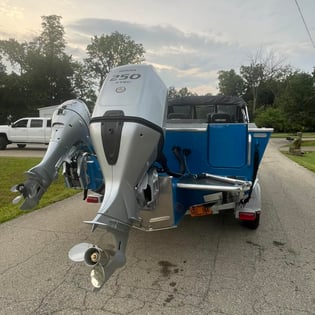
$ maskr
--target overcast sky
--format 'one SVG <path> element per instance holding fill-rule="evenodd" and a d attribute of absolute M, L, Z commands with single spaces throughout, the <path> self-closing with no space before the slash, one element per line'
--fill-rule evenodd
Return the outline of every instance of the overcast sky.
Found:
<path fill-rule="evenodd" d="M 136 43 L 142 43 L 146 51 L 145 58 L 147 63 L 154 65 L 167 86 L 184 87 L 201 94 L 210 92 L 214 94 L 217 92 L 217 81 L 218 71 L 234 69 L 238 72 L 240 66 L 248 64 L 251 56 L 254 56 L 259 49 L 265 54 L 271 51 L 279 58 L 284 58 L 284 64 L 289 64 L 300 70 L 311 73 L 315 64 L 315 49 L 298 10 L 295 0 L 132 0 L 57 0 L 53 1 L 23 0 L 0 0 L 0 39 L 14 38 L 20 41 L 30 41 L 41 32 L 41 16 L 54 14 L 62 16 L 62 23 L 65 29 L 67 44 L 67 52 L 78 58 L 86 57 L 85 50 L 93 35 L 109 34 L 115 31 L 129 35 Z M 315 0 L 297 0 L 311 36 L 315 41 Z"/>

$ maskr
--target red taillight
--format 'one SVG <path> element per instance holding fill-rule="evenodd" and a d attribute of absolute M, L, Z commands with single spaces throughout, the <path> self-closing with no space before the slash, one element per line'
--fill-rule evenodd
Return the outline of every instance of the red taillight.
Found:
<path fill-rule="evenodd" d="M 249 221 L 254 221 L 256 218 L 256 214 L 255 212 L 251 213 L 253 212 L 239 212 L 239 218 L 240 220 Z"/>
<path fill-rule="evenodd" d="M 86 202 L 91 203 L 99 203 L 100 201 L 100 197 L 98 196 L 87 196 L 86 201 Z"/>

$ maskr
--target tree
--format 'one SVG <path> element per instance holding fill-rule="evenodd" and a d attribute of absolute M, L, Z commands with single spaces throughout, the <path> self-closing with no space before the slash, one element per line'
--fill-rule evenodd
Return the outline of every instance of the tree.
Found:
<path fill-rule="evenodd" d="M 0 115 L 1 123 L 7 123 L 6 119 L 8 115 L 12 115 L 14 119 L 20 118 L 21 116 L 37 114 L 36 112 L 34 113 L 30 103 L 27 95 L 28 93 L 25 82 L 20 76 L 15 73 L 11 73 L 10 75 L 4 75 L 1 80 L 0 93 Z"/>
<path fill-rule="evenodd" d="M 252 114 L 255 115 L 256 110 L 258 103 L 257 104 L 258 99 L 259 91 L 263 85 L 267 81 L 271 82 L 284 80 L 291 72 L 291 66 L 283 66 L 283 59 L 276 57 L 274 52 L 270 52 L 264 55 L 260 48 L 250 59 L 250 64 L 246 66 L 242 65 L 240 68 L 240 73 L 245 82 L 247 90 L 247 95 L 251 95 L 252 105 Z"/>
<path fill-rule="evenodd" d="M 223 70 L 218 72 L 219 88 L 220 94 L 234 96 L 242 96 L 244 92 L 245 84 L 245 83 L 241 76 L 237 74 L 236 73 L 234 69 L 232 69 L 228 71 L 223 71 Z"/>
<path fill-rule="evenodd" d="M 197 95 L 196 93 L 189 91 L 190 90 L 186 87 L 179 89 L 177 91 L 175 87 L 170 87 L 168 90 L 168 98 L 173 98 L 189 96 L 193 96 Z"/>
<path fill-rule="evenodd" d="M 24 42 L 20 43 L 14 39 L 0 41 L 0 55 L 10 62 L 13 69 L 19 69 L 15 72 L 7 77 L 6 88 L 6 95 L 5 104 L 0 105 L 12 108 L 18 118 L 26 112 L 29 114 L 37 114 L 37 107 L 59 104 L 67 99 L 75 97 L 71 81 L 73 74 L 72 57 L 67 55 L 65 52 L 64 30 L 61 24 L 61 16 L 51 15 L 42 17 L 42 24 L 43 30 L 39 37 L 34 38 L 32 42 Z M 18 98 L 18 103 L 15 102 Z"/>
<path fill-rule="evenodd" d="M 35 42 L 35 47 L 37 43 L 39 55 L 37 60 L 40 60 L 40 67 L 33 68 L 33 79 L 39 83 L 46 92 L 44 96 L 41 100 L 42 103 L 51 105 L 60 103 L 69 98 L 73 98 L 74 94 L 72 91 L 71 78 L 73 74 L 72 58 L 65 53 L 65 48 L 64 29 L 61 23 L 61 16 L 53 15 L 48 16 L 42 16 L 42 32 Z M 42 82 L 38 82 L 38 77 L 41 78 Z"/>
<path fill-rule="evenodd" d="M 73 63 L 74 73 L 72 78 L 72 82 L 73 90 L 76 95 L 76 97 L 82 99 L 88 106 L 91 112 L 92 110 L 96 100 L 96 96 L 94 86 L 93 78 L 84 64 L 80 62 L 75 62 Z"/>
<path fill-rule="evenodd" d="M 0 51 L 3 56 L 8 60 L 13 68 L 14 68 L 18 67 L 18 71 L 21 75 L 22 74 L 26 71 L 26 63 L 27 47 L 27 43 L 20 43 L 14 39 L 10 38 L 12 39 L 6 40 L 1 40 L 0 43 Z"/>
<path fill-rule="evenodd" d="M 4 75 L 6 74 L 6 67 L 2 62 L 2 57 L 0 54 L 0 78 Z"/>
<path fill-rule="evenodd" d="M 5 103 L 6 82 L 7 78 L 6 69 L 5 65 L 2 62 L 2 57 L 0 56 L 0 123 L 4 123 L 6 119 L 6 114 L 4 110 L 5 109 L 3 105 L 2 107 L 1 105 Z"/>
<path fill-rule="evenodd" d="M 270 107 L 268 108 L 263 110 L 262 108 L 257 110 L 257 115 L 255 119 L 255 123 L 256 123 L 258 127 L 262 127 L 273 128 L 277 132 L 282 132 L 287 131 L 288 127 L 286 123 L 286 119 L 284 114 L 282 110 L 278 108 Z"/>
<path fill-rule="evenodd" d="M 315 130 L 315 92 L 313 84 L 313 79 L 312 75 L 304 72 L 297 71 L 288 77 L 285 83 L 285 87 L 280 95 L 279 94 L 275 103 L 276 106 L 281 109 L 285 116 L 288 126 L 292 131 Z"/>
<path fill-rule="evenodd" d="M 281 88 L 279 88 L 275 98 L 273 106 L 265 108 L 262 107 L 257 110 L 257 115 L 255 121 L 258 126 L 273 127 L 277 131 L 293 132 L 300 131 L 315 131 L 315 92 L 313 84 L 313 79 L 312 75 L 304 72 L 295 71 L 282 82 L 281 83 Z"/>
<path fill-rule="evenodd" d="M 248 66 L 241 66 L 240 71 L 241 74 L 247 84 L 248 89 L 251 91 L 252 95 L 253 103 L 252 110 L 252 114 L 255 115 L 256 108 L 257 104 L 258 88 L 261 83 L 263 80 L 263 65 L 261 64 L 256 64 L 252 63 Z"/>
<path fill-rule="evenodd" d="M 64 56 L 64 51 L 66 46 L 66 42 L 64 38 L 65 33 L 64 28 L 61 23 L 61 16 L 53 15 L 48 16 L 42 16 L 42 27 L 43 31 L 37 40 L 38 42 L 39 48 L 41 52 L 44 56 L 54 58 L 58 58 L 62 59 Z"/>
<path fill-rule="evenodd" d="M 91 43 L 87 46 L 87 53 L 89 57 L 84 60 L 88 69 L 98 81 L 99 89 L 101 87 L 107 75 L 112 68 L 127 64 L 137 64 L 144 61 L 144 55 L 145 51 L 142 45 L 134 42 L 128 35 L 122 34 L 116 31 L 110 35 L 95 36 L 91 39 Z"/>
<path fill-rule="evenodd" d="M 30 96 L 37 107 L 59 104 L 68 99 L 75 97 L 72 86 L 73 68 L 71 58 L 70 56 L 65 55 L 61 58 L 48 58 L 42 55 L 38 55 L 34 61 L 32 67 L 24 76 L 27 83 L 27 87 L 30 91 Z"/>

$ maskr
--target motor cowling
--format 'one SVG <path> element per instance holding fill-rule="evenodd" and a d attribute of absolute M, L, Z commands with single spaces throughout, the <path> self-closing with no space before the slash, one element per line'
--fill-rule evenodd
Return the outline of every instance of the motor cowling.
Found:
<path fill-rule="evenodd" d="M 156 181 L 147 178 L 153 178 L 152 167 L 162 149 L 164 137 L 163 125 L 165 120 L 166 110 L 167 88 L 151 66 L 143 65 L 127 65 L 112 70 L 107 76 L 94 109 L 90 123 L 90 132 L 93 145 L 105 182 L 105 188 L 104 197 L 100 208 L 95 218 L 91 221 L 86 221 L 96 227 L 103 227 L 113 234 L 116 243 L 115 250 L 108 263 L 96 263 L 90 275 L 92 284 L 98 290 L 108 279 L 113 272 L 124 265 L 126 260 L 125 255 L 130 226 L 138 219 L 139 208 L 145 205 L 153 206 L 156 195 Z M 85 261 L 92 265 L 94 258 L 103 257 L 106 250 L 100 250 L 90 249 L 85 256 Z M 149 186 L 153 194 L 149 201 L 142 197 L 146 188 L 145 186 Z"/>
<path fill-rule="evenodd" d="M 99 162 L 106 182 L 104 198 L 97 217 L 93 220 L 112 226 L 116 225 L 113 220 L 128 225 L 132 224 L 132 220 L 137 219 L 139 207 L 137 195 L 136 189 L 156 159 L 163 144 L 163 125 L 165 120 L 166 108 L 167 88 L 151 66 L 145 65 L 129 65 L 116 68 L 110 72 L 101 91 L 91 118 L 90 133 Z"/>

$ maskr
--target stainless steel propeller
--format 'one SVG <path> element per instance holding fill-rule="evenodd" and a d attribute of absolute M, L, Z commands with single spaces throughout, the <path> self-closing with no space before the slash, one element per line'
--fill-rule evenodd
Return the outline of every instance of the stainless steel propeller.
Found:
<path fill-rule="evenodd" d="M 24 184 L 19 184 L 12 186 L 10 189 L 10 191 L 15 193 L 19 193 L 21 194 L 17 196 L 12 200 L 12 204 L 16 205 L 17 204 L 23 199 L 25 191 L 25 187 Z"/>
<path fill-rule="evenodd" d="M 97 290 L 101 288 L 107 280 L 105 270 L 108 266 L 111 261 L 111 256 L 109 250 L 103 250 L 95 245 L 88 243 L 79 243 L 71 248 L 68 255 L 71 260 L 75 262 L 85 262 L 87 266 L 93 267 L 90 273 L 91 282 L 95 290 Z"/>
<path fill-rule="evenodd" d="M 90 243 L 79 243 L 71 248 L 68 253 L 68 257 L 74 262 L 83 262 L 84 260 L 85 254 L 87 250 L 94 247 L 94 245 Z"/>
<path fill-rule="evenodd" d="M 90 276 L 91 282 L 95 290 L 97 290 L 101 288 L 104 284 L 106 280 L 105 271 L 104 267 L 100 264 L 97 264 L 91 271 Z"/>

